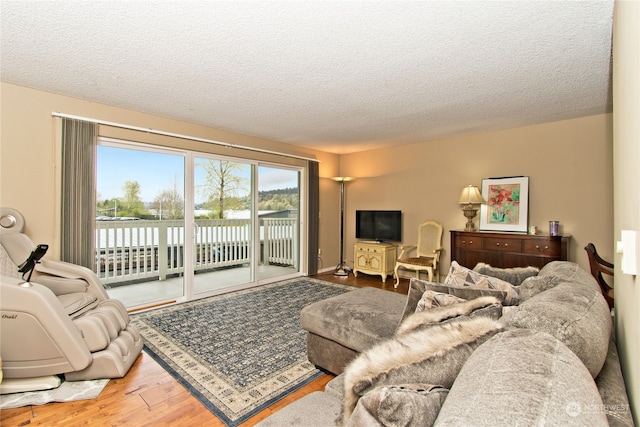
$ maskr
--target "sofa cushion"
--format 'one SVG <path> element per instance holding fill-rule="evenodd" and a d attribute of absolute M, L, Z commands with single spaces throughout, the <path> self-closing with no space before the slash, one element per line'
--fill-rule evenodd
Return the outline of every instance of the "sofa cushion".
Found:
<path fill-rule="evenodd" d="M 341 401 L 334 396 L 327 393 L 317 391 L 311 393 L 281 409 L 272 415 L 255 425 L 255 427 L 298 427 L 303 426 L 326 427 L 334 427 L 340 415 Z"/>
<path fill-rule="evenodd" d="M 553 261 L 553 262 L 546 264 L 540 271 L 538 275 L 542 277 L 547 276 L 556 276 L 562 278 L 563 281 L 579 284 L 590 288 L 596 291 L 600 291 L 600 287 L 591 274 L 586 270 L 580 267 L 575 262 L 561 261 Z"/>
<path fill-rule="evenodd" d="M 433 424 L 447 395 L 448 390 L 440 386 L 421 384 L 404 384 L 400 385 L 384 386 L 377 387 L 363 396 L 358 402 L 353 414 L 349 419 L 347 425 L 348 427 L 369 426 L 379 426 L 416 427 L 429 426 Z"/>
<path fill-rule="evenodd" d="M 630 408 L 629 402 L 621 369 L 614 332 L 612 331 L 606 362 L 595 381 L 603 401 L 605 414 L 611 427 L 633 427 L 634 423 Z"/>
<path fill-rule="evenodd" d="M 498 278 L 515 286 L 519 286 L 527 277 L 537 276 L 539 272 L 538 268 L 533 266 L 523 267 L 502 268 L 494 267 L 489 264 L 483 263 L 477 263 L 473 270 L 474 271 L 481 274 Z"/>
<path fill-rule="evenodd" d="M 307 338 L 306 342 L 307 350 L 307 358 L 310 363 L 324 371 L 337 375 L 341 374 L 348 363 L 355 359 L 360 352 L 353 349 L 349 348 L 330 339 L 325 338 L 312 332 L 307 332 Z"/>
<path fill-rule="evenodd" d="M 580 282 L 568 281 L 563 281 L 556 286 L 538 294 L 522 303 L 514 310 L 508 312 L 500 319 L 508 329 L 517 328 L 525 328 L 548 333 L 562 342 L 580 358 L 594 378 L 598 375 L 606 358 L 611 329 L 611 319 L 608 306 L 599 289 Z M 589 275 L 585 278 L 594 280 Z"/>
<path fill-rule="evenodd" d="M 334 378 L 325 385 L 324 392 L 332 395 L 338 398 L 342 402 L 344 395 L 344 374 L 340 374 Z"/>
<path fill-rule="evenodd" d="M 607 420 L 602 410 L 602 401 L 591 375 L 579 359 L 562 343 L 548 334 L 529 330 L 513 330 L 497 334 L 475 350 L 459 374 L 448 395 L 435 422 L 434 426 L 482 426 L 515 425 L 531 426 L 535 425 L 562 426 L 607 426 Z"/>
<path fill-rule="evenodd" d="M 498 278 L 481 274 L 460 265 L 455 260 L 451 262 L 450 270 L 443 283 L 450 288 L 446 292 L 465 299 L 472 299 L 472 297 L 466 297 L 454 292 L 467 292 L 471 291 L 476 292 L 472 295 L 477 295 L 478 291 L 486 290 L 499 291 L 504 293 L 504 297 L 502 301 L 504 305 L 517 305 L 519 299 L 517 291 L 514 286 L 509 283 Z"/>
<path fill-rule="evenodd" d="M 439 324 L 427 329 L 415 329 L 380 342 L 362 353 L 344 369 L 344 410 L 343 414 L 345 423 L 351 415 L 359 398 L 377 386 L 410 383 L 438 384 L 446 388 L 450 387 L 461 368 L 474 349 L 502 327 L 497 321 L 484 317 Z"/>
<path fill-rule="evenodd" d="M 301 310 L 301 324 L 302 328 L 319 336 L 336 342 L 359 353 L 382 339 L 393 336 L 401 317 L 406 297 L 402 294 L 375 288 L 362 288 L 310 304 Z"/>
<path fill-rule="evenodd" d="M 563 280 L 558 276 L 550 276 L 535 276 L 525 279 L 518 288 L 519 295 L 521 303 L 531 298 L 540 293 L 557 286 Z"/>

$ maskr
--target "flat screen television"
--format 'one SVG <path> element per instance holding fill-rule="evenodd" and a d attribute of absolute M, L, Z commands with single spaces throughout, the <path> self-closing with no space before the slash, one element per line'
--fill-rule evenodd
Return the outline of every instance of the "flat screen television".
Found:
<path fill-rule="evenodd" d="M 402 242 L 402 213 L 398 210 L 356 210 L 356 238 L 361 240 L 398 242 Z"/>

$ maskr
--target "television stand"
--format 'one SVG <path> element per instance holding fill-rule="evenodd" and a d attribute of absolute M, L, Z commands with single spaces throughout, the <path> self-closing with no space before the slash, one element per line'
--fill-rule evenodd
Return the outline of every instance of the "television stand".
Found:
<path fill-rule="evenodd" d="M 393 276 L 394 269 L 396 258 L 396 245 L 383 242 L 356 242 L 354 245 L 354 267 L 353 271 L 355 278 L 359 272 L 374 275 L 381 275 L 384 283 L 388 275 Z"/>

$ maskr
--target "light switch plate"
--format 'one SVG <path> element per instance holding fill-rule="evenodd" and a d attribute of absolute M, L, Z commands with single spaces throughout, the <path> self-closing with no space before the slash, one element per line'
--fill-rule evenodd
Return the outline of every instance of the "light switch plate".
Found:
<path fill-rule="evenodd" d="M 636 231 L 632 230 L 621 230 L 621 242 L 619 242 L 619 249 L 621 249 L 622 254 L 621 265 L 621 269 L 624 274 L 637 275 L 637 238 Z"/>

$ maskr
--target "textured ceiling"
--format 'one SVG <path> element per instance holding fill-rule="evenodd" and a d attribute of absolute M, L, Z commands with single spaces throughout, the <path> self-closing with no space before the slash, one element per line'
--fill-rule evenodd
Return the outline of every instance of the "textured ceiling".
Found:
<path fill-rule="evenodd" d="M 343 153 L 610 112 L 610 72 L 613 1 L 226 1 L 1 1 L 1 78 L 5 82 L 273 140 L 338 153 Z"/>

